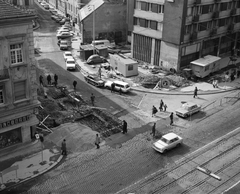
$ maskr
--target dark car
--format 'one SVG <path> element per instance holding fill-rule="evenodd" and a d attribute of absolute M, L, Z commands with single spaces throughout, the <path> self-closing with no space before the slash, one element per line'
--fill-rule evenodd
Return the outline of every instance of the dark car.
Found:
<path fill-rule="evenodd" d="M 87 60 L 88 65 L 89 64 L 93 64 L 102 63 L 108 62 L 107 59 L 106 59 L 103 57 L 96 54 L 93 55 L 91 55 Z"/>

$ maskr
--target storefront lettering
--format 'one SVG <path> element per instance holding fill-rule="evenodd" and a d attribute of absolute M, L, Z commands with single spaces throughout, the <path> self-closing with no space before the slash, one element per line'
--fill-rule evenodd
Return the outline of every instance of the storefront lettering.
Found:
<path fill-rule="evenodd" d="M 20 123 L 27 121 L 30 119 L 30 115 L 26 115 L 28 116 L 24 116 L 16 119 L 11 120 L 6 122 L 0 123 L 0 129 L 3 128 L 14 125 Z"/>

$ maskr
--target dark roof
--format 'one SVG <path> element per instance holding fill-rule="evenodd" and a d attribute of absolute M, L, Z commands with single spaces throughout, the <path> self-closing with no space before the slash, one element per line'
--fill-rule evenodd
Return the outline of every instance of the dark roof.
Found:
<path fill-rule="evenodd" d="M 33 13 L 26 10 L 21 9 L 17 7 L 2 0 L 0 0 L 0 20 L 5 19 L 10 19 L 17 18 L 28 17 L 30 16 L 31 17 L 35 15 Z"/>

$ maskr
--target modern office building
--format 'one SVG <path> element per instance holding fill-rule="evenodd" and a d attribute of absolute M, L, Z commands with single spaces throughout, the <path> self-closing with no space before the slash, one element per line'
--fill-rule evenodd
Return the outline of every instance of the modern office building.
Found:
<path fill-rule="evenodd" d="M 0 1 L 0 76 L 0 150 L 9 147 L 17 148 L 24 143 L 31 142 L 31 138 L 33 137 L 35 131 L 35 127 L 39 122 L 35 115 L 38 111 L 39 102 L 37 98 L 36 64 L 34 53 L 33 30 L 32 21 L 34 19 L 35 15 L 16 7 L 1 0 Z"/>
<path fill-rule="evenodd" d="M 153 0 L 136 0 L 134 15 L 134 26 L 132 40 L 132 57 L 148 64 L 162 66 L 173 71 L 177 71 L 184 68 L 192 61 L 206 55 L 222 56 L 231 53 L 236 48 L 240 47 L 239 39 L 240 41 L 240 1 L 230 0 L 161 0 L 157 1 Z"/>

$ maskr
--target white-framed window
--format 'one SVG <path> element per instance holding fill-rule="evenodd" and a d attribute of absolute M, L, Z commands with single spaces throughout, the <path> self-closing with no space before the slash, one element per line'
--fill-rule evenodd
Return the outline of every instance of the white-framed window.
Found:
<path fill-rule="evenodd" d="M 26 80 L 22 80 L 22 81 L 15 82 L 14 85 L 14 97 L 15 101 L 17 101 L 22 100 L 27 98 L 26 91 Z"/>
<path fill-rule="evenodd" d="M 22 63 L 23 61 L 23 44 L 19 43 L 17 44 L 11 44 L 10 47 L 11 65 L 12 64 Z"/>
<path fill-rule="evenodd" d="M 164 5 L 159 5 L 158 12 L 159 13 L 164 13 Z"/>

